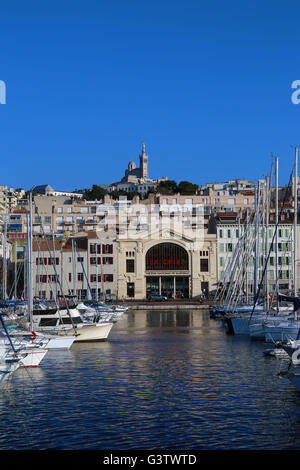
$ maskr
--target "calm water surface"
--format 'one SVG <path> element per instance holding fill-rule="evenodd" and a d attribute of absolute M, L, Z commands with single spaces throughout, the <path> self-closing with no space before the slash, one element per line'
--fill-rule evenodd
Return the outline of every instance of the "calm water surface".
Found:
<path fill-rule="evenodd" d="M 37 369 L 21 369 L 16 372 L 8 386 L 0 390 L 0 449 L 97 449 L 101 450 L 144 449 L 194 450 L 215 449 L 300 449 L 300 394 L 289 381 L 276 375 L 283 363 L 280 359 L 263 356 L 264 344 L 250 341 L 248 337 L 228 336 L 220 320 L 211 319 L 207 311 L 164 312 L 132 311 L 113 327 L 107 343 L 74 344 L 69 351 L 50 351 Z"/>

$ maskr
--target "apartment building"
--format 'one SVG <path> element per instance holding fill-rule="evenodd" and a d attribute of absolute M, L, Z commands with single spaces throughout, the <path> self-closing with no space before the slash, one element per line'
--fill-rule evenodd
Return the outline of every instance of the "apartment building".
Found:
<path fill-rule="evenodd" d="M 95 299 L 100 300 L 104 299 L 108 300 L 117 298 L 117 258 L 116 241 L 108 237 L 100 240 L 95 233 L 87 233 L 89 234 L 75 236 L 64 240 L 41 240 L 37 239 L 33 241 L 33 291 L 35 296 L 41 298 L 53 299 L 62 295 L 76 295 L 78 300 Z"/>
<path fill-rule="evenodd" d="M 235 277 L 239 277 L 244 279 L 247 271 L 249 292 L 253 292 L 254 288 L 255 244 L 257 240 L 257 286 L 264 273 L 264 279 L 267 277 L 270 291 L 274 291 L 276 282 L 275 238 L 274 236 L 276 224 L 270 222 L 267 228 L 263 225 L 259 225 L 259 235 L 258 240 L 255 235 L 257 229 L 253 223 L 246 224 L 246 218 L 238 219 L 237 214 L 218 213 L 214 220 L 215 231 L 217 238 L 217 275 L 219 282 L 229 282 L 228 274 L 234 264 L 236 266 Z M 282 290 L 293 290 L 294 280 L 293 266 L 294 260 L 294 228 L 292 223 L 288 223 L 280 222 L 277 232 L 278 256 L 278 268 L 279 288 Z M 270 251 L 269 260 L 267 270 L 264 272 L 265 268 L 266 253 Z M 245 234 L 246 230 L 248 234 L 246 238 Z M 300 280 L 297 277 L 297 285 Z M 239 262 L 236 261 L 239 255 Z"/>

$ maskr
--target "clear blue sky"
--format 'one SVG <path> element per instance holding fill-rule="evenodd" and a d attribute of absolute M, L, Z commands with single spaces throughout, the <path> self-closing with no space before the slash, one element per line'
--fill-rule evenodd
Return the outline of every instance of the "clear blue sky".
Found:
<path fill-rule="evenodd" d="M 1 3 L 0 28 L 0 77 L 7 85 L 7 103 L 0 106 L 0 148 L 1 160 L 0 183 L 27 189 L 35 184 L 49 184 L 59 190 L 71 190 L 120 180 L 130 159 L 137 163 L 143 140 L 149 155 L 150 177 L 166 176 L 177 181 L 188 180 L 198 184 L 237 178 L 256 180 L 269 173 L 272 153 L 279 156 L 280 184 L 287 182 L 293 162 L 293 146 L 300 145 L 300 106 L 291 103 L 291 83 L 300 78 L 300 7 L 297 1 L 224 1 L 206 2 L 199 0 L 97 1 L 89 0 L 13 1 Z"/>

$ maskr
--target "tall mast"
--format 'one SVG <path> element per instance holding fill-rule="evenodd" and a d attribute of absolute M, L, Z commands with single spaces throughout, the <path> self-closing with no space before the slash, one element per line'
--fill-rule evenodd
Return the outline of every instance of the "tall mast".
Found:
<path fill-rule="evenodd" d="M 15 239 L 14 250 L 14 257 L 15 261 L 14 266 L 14 300 L 18 299 L 17 298 L 17 242 Z"/>
<path fill-rule="evenodd" d="M 3 238 L 3 270 L 2 289 L 2 294 L 3 300 L 6 300 L 7 296 L 7 222 L 8 216 L 4 215 L 6 216 L 3 216 L 4 225 Z"/>
<path fill-rule="evenodd" d="M 73 270 L 73 294 L 75 297 L 75 299 L 77 295 L 76 290 L 77 292 L 76 279 L 76 265 L 75 248 L 74 240 L 72 237 L 72 252 Z"/>
<path fill-rule="evenodd" d="M 265 227 L 265 235 L 266 233 L 265 240 L 265 253 L 267 266 L 266 267 L 265 281 L 266 291 L 265 295 L 266 299 L 266 305 L 267 313 L 269 310 L 269 300 L 268 293 L 269 289 L 268 268 L 268 255 L 267 257 L 268 251 L 268 234 L 269 214 L 269 193 L 270 195 L 269 188 L 269 178 L 267 175 L 266 180 L 266 206 Z"/>
<path fill-rule="evenodd" d="M 297 296 L 297 222 L 298 202 L 298 190 L 297 192 L 298 186 L 298 148 L 296 148 L 295 151 L 295 160 L 294 181 L 294 296 Z"/>
<path fill-rule="evenodd" d="M 98 302 L 98 245 L 99 247 L 98 243 L 95 244 L 96 260 L 96 294 L 95 299 L 96 297 L 96 302 Z M 100 259 L 101 261 L 101 258 Z"/>
<path fill-rule="evenodd" d="M 260 200 L 260 183 L 258 180 L 257 190 L 256 188 L 255 209 L 255 215 L 256 219 L 255 230 L 255 256 L 254 277 L 254 293 L 255 299 L 258 292 L 258 285 L 259 263 L 259 256 L 260 228 L 260 218 L 259 214 Z"/>
<path fill-rule="evenodd" d="M 54 264 L 56 267 L 56 255 L 55 244 L 54 231 L 52 231 L 52 235 L 53 253 L 53 263 L 52 261 L 54 271 L 56 274 L 56 269 L 54 268 Z M 58 282 L 57 275 L 55 275 L 55 294 L 56 298 L 55 301 L 57 304 L 58 296 Z"/>
<path fill-rule="evenodd" d="M 32 282 L 32 266 L 33 268 L 32 261 L 32 193 L 30 190 L 29 197 L 29 220 L 27 233 L 28 241 L 28 269 L 27 278 L 28 284 L 27 282 L 28 294 L 28 305 L 30 321 L 30 329 L 32 330 L 33 326 L 32 325 L 33 301 Z"/>
<path fill-rule="evenodd" d="M 279 302 L 278 298 L 279 290 L 278 263 L 278 157 L 276 157 L 275 162 L 275 266 L 276 288 L 276 300 L 277 314 L 279 311 Z"/>

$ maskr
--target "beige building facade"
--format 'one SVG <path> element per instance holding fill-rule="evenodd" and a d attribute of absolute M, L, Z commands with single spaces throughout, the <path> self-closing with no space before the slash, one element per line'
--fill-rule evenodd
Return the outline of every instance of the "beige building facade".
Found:
<path fill-rule="evenodd" d="M 217 281 L 216 236 L 206 234 L 204 239 L 199 243 L 190 237 L 172 232 L 165 234 L 161 232 L 158 238 L 118 239 L 118 294 L 120 299 L 133 299 L 140 300 L 148 298 L 152 295 L 162 295 L 172 299 L 191 298 L 200 297 L 201 293 L 205 294 L 215 287 Z"/>

